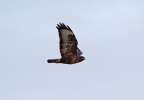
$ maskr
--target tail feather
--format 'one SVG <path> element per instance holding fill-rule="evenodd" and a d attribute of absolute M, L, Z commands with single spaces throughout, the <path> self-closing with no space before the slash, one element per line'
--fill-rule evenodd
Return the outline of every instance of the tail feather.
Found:
<path fill-rule="evenodd" d="M 60 63 L 60 59 L 48 59 L 47 62 L 50 63 Z"/>

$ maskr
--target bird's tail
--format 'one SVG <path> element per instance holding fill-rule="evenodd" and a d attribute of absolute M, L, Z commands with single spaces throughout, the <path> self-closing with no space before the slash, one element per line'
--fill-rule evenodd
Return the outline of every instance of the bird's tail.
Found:
<path fill-rule="evenodd" d="M 47 62 L 50 63 L 60 63 L 60 59 L 48 59 Z"/>

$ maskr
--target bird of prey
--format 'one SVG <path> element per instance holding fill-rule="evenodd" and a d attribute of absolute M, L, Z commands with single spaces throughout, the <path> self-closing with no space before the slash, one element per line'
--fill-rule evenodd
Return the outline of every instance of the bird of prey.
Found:
<path fill-rule="evenodd" d="M 73 32 L 69 26 L 67 24 L 67 27 L 64 23 L 60 23 L 58 24 L 57 24 L 56 28 L 58 29 L 59 37 L 60 40 L 59 45 L 61 56 L 61 58 L 59 59 L 48 59 L 47 62 L 50 63 L 58 63 L 69 64 L 73 64 L 78 63 L 86 59 L 84 58 L 86 57 L 81 56 L 82 54 L 81 50 L 77 47 L 78 43 L 78 42 Z"/>

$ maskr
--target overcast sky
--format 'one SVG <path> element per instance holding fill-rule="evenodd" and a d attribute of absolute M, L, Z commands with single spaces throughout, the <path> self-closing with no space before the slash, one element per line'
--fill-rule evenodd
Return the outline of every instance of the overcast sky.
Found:
<path fill-rule="evenodd" d="M 144 100 L 144 0 L 98 0 L 68 0 L 70 1 L 64 0 L 1 0 L 0 3 L 0 100 Z M 73 65 L 55 64 L 51 64 L 47 63 L 47 59 L 60 58 L 59 47 L 59 41 L 58 32 L 55 27 L 60 21 L 70 26 L 75 34 L 79 44 L 78 45 L 86 59 L 85 61 Z"/>

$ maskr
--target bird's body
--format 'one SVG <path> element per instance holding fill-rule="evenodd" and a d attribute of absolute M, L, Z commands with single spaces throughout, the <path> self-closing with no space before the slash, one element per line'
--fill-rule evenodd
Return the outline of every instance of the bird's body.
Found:
<path fill-rule="evenodd" d="M 82 61 L 86 59 L 82 56 L 81 57 L 82 53 L 78 47 L 77 48 L 78 43 L 76 38 L 73 32 L 70 28 L 69 26 L 66 26 L 62 23 L 59 24 L 58 23 L 56 27 L 58 30 L 60 40 L 59 45 L 60 43 L 60 47 L 61 59 L 50 59 L 46 61 L 49 63 L 57 63 L 70 64 L 74 64 Z"/>

